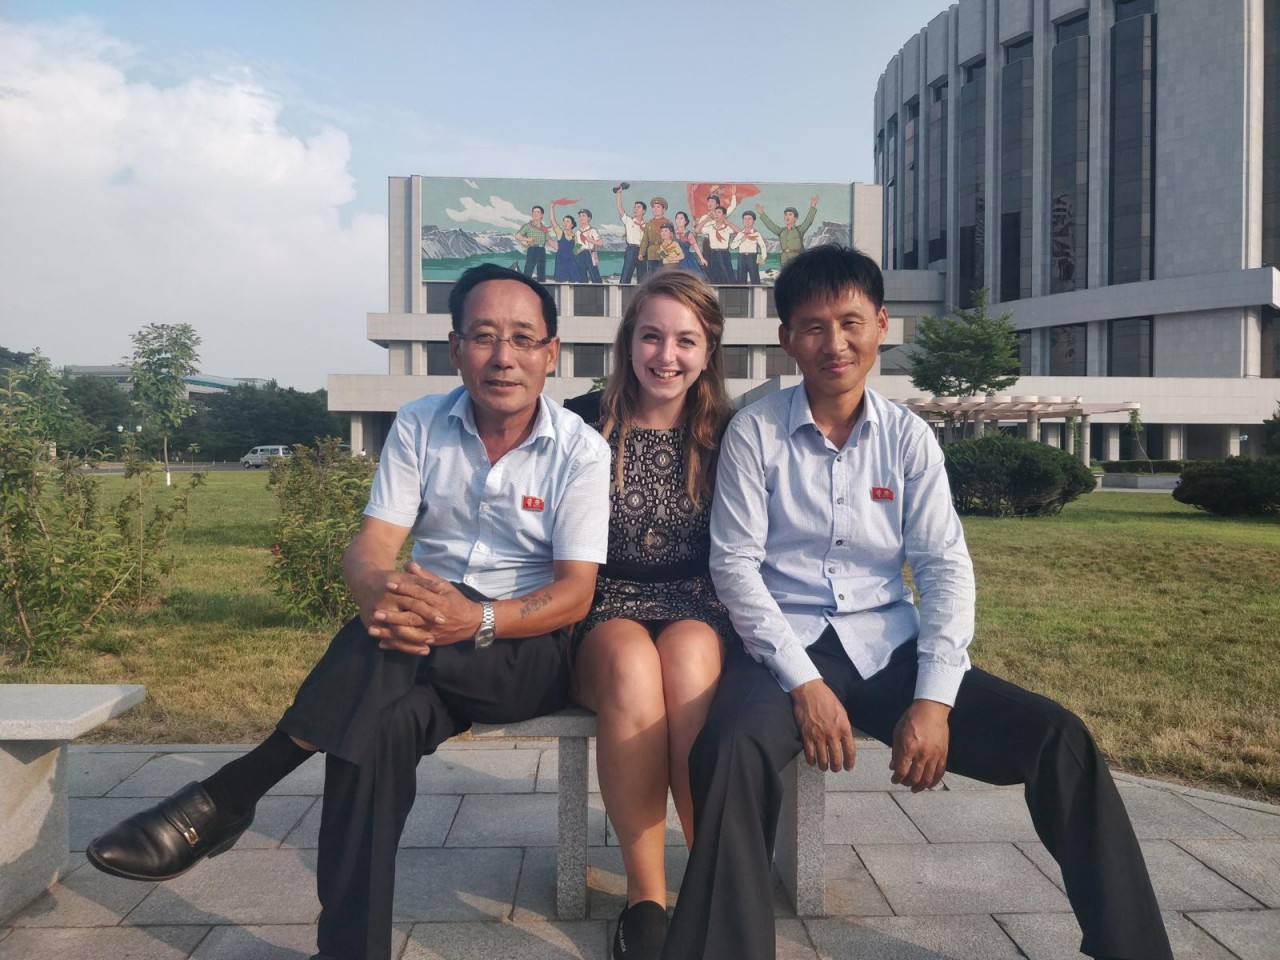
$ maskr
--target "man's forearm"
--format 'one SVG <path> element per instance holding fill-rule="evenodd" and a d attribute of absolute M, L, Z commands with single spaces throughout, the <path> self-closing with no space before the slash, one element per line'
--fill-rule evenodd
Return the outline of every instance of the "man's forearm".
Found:
<path fill-rule="evenodd" d="M 595 579 L 593 574 L 588 583 L 585 577 L 554 581 L 550 584 L 522 596 L 494 602 L 496 636 L 503 638 L 521 638 L 544 634 L 577 622 L 584 618 L 589 610 L 594 590 Z"/>

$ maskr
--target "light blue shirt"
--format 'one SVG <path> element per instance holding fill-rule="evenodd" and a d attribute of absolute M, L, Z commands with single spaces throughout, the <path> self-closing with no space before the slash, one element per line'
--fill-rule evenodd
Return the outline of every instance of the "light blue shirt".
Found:
<path fill-rule="evenodd" d="M 462 386 L 446 394 L 423 397 L 401 408 L 384 446 L 365 515 L 411 529 L 414 562 L 450 581 L 462 581 L 494 600 L 523 595 L 553 582 L 555 561 L 605 562 L 607 555 L 610 450 L 601 436 L 573 413 L 542 396 L 531 436 L 492 465 L 476 428 L 472 399 Z"/>
<path fill-rule="evenodd" d="M 821 676 L 806 650 L 831 624 L 860 675 L 867 678 L 884 667 L 897 646 L 918 639 L 919 667 L 915 696 L 952 705 L 969 662 L 967 648 L 973 636 L 975 592 L 973 574 L 960 522 L 952 506 L 942 452 L 927 424 L 904 408 L 867 389 L 862 414 L 842 448 L 835 447 L 816 426 L 803 385 L 768 396 L 739 412 L 729 425 L 721 447 L 711 521 L 711 570 L 716 589 L 749 653 L 769 668 L 786 691 Z M 903 564 L 908 561 L 922 600 L 918 611 L 903 577 Z"/>

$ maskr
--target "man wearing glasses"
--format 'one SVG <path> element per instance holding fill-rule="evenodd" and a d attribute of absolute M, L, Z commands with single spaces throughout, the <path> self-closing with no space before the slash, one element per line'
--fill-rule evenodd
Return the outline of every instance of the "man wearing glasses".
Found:
<path fill-rule="evenodd" d="M 252 821 L 256 800 L 318 748 L 328 753 L 316 878 L 322 912 L 318 929 L 319 958 L 389 958 L 397 842 L 415 797 L 418 760 L 475 722 L 510 723 L 560 709 L 568 703 L 570 627 L 588 612 L 598 567 L 607 557 L 609 452 L 604 440 L 578 417 L 541 396 L 559 354 L 554 301 L 542 285 L 515 271 L 484 264 L 463 274 L 450 295 L 450 355 L 463 384 L 448 394 L 424 397 L 401 408 L 385 442 L 361 529 L 344 555 L 344 577 L 361 611 L 336 636 L 271 737 L 249 754 L 112 829 L 89 845 L 90 862 L 113 875 L 151 881 L 171 878 L 232 846 Z M 399 550 L 412 537 L 411 561 L 397 570 Z"/>

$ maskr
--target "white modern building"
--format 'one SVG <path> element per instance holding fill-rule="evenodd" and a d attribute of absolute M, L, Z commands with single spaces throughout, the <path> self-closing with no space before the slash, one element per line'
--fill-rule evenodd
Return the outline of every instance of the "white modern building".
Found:
<path fill-rule="evenodd" d="M 1010 393 L 1070 397 L 1106 404 L 1139 403 L 1150 457 L 1209 458 L 1260 452 L 1258 424 L 1275 412 L 1280 389 L 1280 0 L 960 0 L 923 27 L 888 64 L 875 92 L 875 179 L 883 187 L 882 262 L 889 270 L 930 271 L 942 280 L 946 303 L 969 305 L 976 289 L 987 288 L 996 312 L 1009 312 L 1022 337 L 1022 378 Z M 1091 451 L 1100 460 L 1129 454 L 1124 412 L 1093 418 Z M 1043 439 L 1054 440 L 1060 426 L 1042 424 Z"/>

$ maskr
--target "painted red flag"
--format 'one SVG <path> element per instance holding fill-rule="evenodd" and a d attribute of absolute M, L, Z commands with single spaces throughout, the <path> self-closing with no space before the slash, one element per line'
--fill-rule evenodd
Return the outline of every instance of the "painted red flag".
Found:
<path fill-rule="evenodd" d="M 734 188 L 736 185 L 738 206 L 733 213 L 740 214 L 747 199 L 760 193 L 759 188 L 753 183 L 735 183 L 724 181 L 720 182 L 687 183 L 687 211 L 693 221 L 707 212 L 707 195 L 714 194 L 719 196 L 723 205 L 727 208 Z"/>

